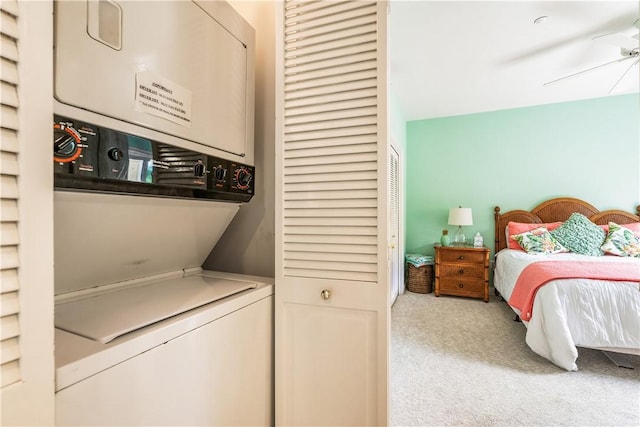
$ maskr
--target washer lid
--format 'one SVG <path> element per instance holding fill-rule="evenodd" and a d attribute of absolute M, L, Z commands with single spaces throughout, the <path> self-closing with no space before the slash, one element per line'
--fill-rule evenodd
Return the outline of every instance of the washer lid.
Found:
<path fill-rule="evenodd" d="M 128 195 L 55 191 L 54 196 L 54 232 L 55 294 L 58 295 L 191 268 L 201 267 L 239 209 L 241 204 L 212 201 L 142 197 Z"/>
<path fill-rule="evenodd" d="M 246 282 L 195 275 L 144 284 L 57 305 L 55 312 L 55 327 L 102 343 L 107 343 L 127 333 L 198 307 L 256 287 L 255 283 Z"/>

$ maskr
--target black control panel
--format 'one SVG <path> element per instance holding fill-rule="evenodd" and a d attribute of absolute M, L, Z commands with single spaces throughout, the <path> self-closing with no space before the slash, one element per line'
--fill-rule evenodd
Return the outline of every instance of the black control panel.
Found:
<path fill-rule="evenodd" d="M 99 191 L 152 196 L 207 199 L 240 202 L 248 202 L 254 194 L 254 167 L 128 134 L 84 122 L 54 115 L 53 136 L 54 185 L 56 189 L 84 191 Z"/>

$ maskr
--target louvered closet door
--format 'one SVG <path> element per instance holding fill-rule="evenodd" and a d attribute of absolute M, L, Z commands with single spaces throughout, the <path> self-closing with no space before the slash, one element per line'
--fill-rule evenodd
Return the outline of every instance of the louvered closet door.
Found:
<path fill-rule="evenodd" d="M 51 6 L 45 2 L 23 2 L 0 0 L 0 314 L 0 377 L 1 425 L 52 425 L 54 421 L 53 412 L 53 258 L 51 142 L 52 99 L 51 84 L 52 33 Z M 39 53 L 45 59 L 39 63 Z"/>
<path fill-rule="evenodd" d="M 0 308 L 0 355 L 1 363 L 0 386 L 4 388 L 21 380 L 20 360 L 19 289 L 20 285 L 18 276 L 19 258 L 18 254 L 19 246 L 18 228 L 19 222 L 18 200 L 19 196 L 18 183 L 19 174 L 18 159 L 19 149 L 18 134 L 18 49 L 17 4 L 1 2 L 2 12 L 0 16 L 1 47 L 0 54 L 0 120 L 1 124 L 0 145 L 0 294 L 1 301 Z"/>
<path fill-rule="evenodd" d="M 390 236 L 389 241 L 389 256 L 390 292 L 391 306 L 394 302 L 398 295 L 402 278 L 403 267 L 400 250 L 399 239 L 400 230 L 399 215 L 399 159 L 398 154 L 392 146 L 389 151 L 389 179 L 388 183 L 389 187 L 389 232 Z"/>
<path fill-rule="evenodd" d="M 387 386 L 389 299 L 387 249 L 387 198 L 386 3 L 372 1 L 286 1 L 278 11 L 277 49 L 276 231 L 276 425 L 382 425 L 387 423 Z"/>

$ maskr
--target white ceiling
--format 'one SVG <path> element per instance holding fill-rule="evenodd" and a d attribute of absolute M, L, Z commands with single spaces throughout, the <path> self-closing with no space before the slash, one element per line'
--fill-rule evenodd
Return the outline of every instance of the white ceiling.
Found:
<path fill-rule="evenodd" d="M 622 58 L 619 47 L 592 38 L 606 33 L 621 33 L 629 37 L 639 32 L 633 23 L 639 16 L 640 1 L 407 1 L 392 0 L 390 4 L 389 26 L 390 36 L 390 71 L 391 91 L 405 120 L 412 120 L 473 113 L 607 96 L 610 89 L 633 61 L 629 60 L 604 67 L 552 85 L 542 86 L 546 82 L 607 62 Z M 626 76 L 611 95 L 639 92 L 640 79 L 637 64 Z M 533 24 L 539 16 L 549 16 L 543 24 Z"/>

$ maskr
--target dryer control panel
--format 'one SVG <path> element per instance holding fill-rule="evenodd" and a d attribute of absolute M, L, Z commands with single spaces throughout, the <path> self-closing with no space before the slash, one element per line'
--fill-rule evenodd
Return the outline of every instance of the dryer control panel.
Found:
<path fill-rule="evenodd" d="M 54 187 L 59 190 L 92 191 L 165 197 L 207 199 L 240 202 L 248 202 L 254 194 L 254 167 L 110 129 L 55 115 L 53 129 Z"/>

